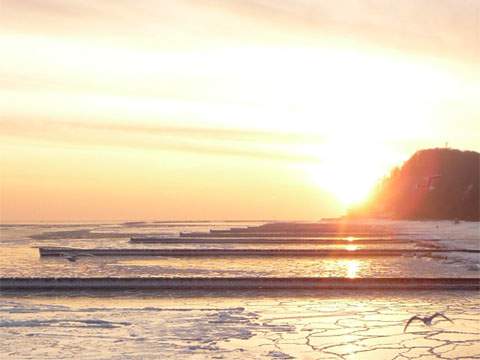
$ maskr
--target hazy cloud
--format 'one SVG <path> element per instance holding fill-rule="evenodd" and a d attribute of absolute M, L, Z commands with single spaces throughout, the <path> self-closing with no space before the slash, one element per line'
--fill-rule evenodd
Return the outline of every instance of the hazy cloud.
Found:
<path fill-rule="evenodd" d="M 226 46 L 261 45 L 264 40 L 293 41 L 314 46 L 322 42 L 323 38 L 339 37 L 359 47 L 364 43 L 374 46 L 444 56 L 461 61 L 474 61 L 480 57 L 480 2 L 473 0 L 409 0 L 397 1 L 375 0 L 362 1 L 352 0 L 331 1 L 281 0 L 255 0 L 151 1 L 104 1 L 98 2 L 47 0 L 43 1 L 29 0 L 22 1 L 3 0 L 0 15 L 0 27 L 5 30 L 62 37 L 71 36 L 89 38 L 96 41 L 109 41 L 126 46 L 157 46 L 174 47 L 188 43 L 193 47 L 195 40 L 202 45 L 212 42 Z"/>
<path fill-rule="evenodd" d="M 314 143 L 319 144 L 323 140 L 319 136 L 313 135 L 234 129 L 188 127 L 133 125 L 126 123 L 90 123 L 59 121 L 29 120 L 0 120 L 0 127 L 3 137 L 9 137 L 33 139 L 40 142 L 86 146 L 101 146 L 137 148 L 146 148 L 160 150 L 190 152 L 194 153 L 227 156 L 240 156 L 259 159 L 298 162 L 319 162 L 319 156 L 304 154 L 296 154 L 288 150 L 284 145 L 295 143 Z"/>

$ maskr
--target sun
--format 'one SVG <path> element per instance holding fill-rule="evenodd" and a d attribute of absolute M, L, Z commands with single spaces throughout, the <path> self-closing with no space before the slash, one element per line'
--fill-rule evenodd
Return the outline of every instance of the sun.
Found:
<path fill-rule="evenodd" d="M 349 206 L 357 204 L 367 199 L 367 197 L 374 184 L 375 180 L 369 176 L 353 171 L 351 172 L 345 172 L 341 171 L 333 176 L 327 189 L 334 194 L 343 205 Z"/>
<path fill-rule="evenodd" d="M 350 141 L 337 144 L 332 144 L 327 147 L 323 148 L 324 155 L 318 165 L 309 166 L 308 171 L 310 177 L 317 186 L 333 195 L 338 200 L 340 204 L 347 208 L 360 203 L 366 200 L 377 183 L 388 171 L 391 166 L 391 160 L 385 159 L 388 155 L 388 151 L 380 144 L 367 145 L 363 143 Z"/>
<path fill-rule="evenodd" d="M 366 199 L 376 182 L 375 172 L 370 169 L 360 169 L 356 166 L 352 165 L 351 169 L 348 165 L 339 166 L 332 166 L 325 169 L 319 169 L 316 174 L 314 174 L 315 181 L 320 187 L 334 195 L 342 205 L 348 207 L 360 203 Z"/>

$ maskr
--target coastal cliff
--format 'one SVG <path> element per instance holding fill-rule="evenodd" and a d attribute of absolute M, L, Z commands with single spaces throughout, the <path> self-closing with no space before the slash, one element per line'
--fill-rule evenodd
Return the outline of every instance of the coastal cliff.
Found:
<path fill-rule="evenodd" d="M 480 177 L 480 153 L 472 151 L 463 151 L 446 148 L 437 148 L 418 151 L 400 167 L 393 169 L 390 174 L 379 183 L 366 203 L 351 210 L 349 215 L 353 217 L 386 217 L 398 219 L 423 220 L 432 220 L 453 219 L 479 221 L 480 217 L 479 189 Z"/>

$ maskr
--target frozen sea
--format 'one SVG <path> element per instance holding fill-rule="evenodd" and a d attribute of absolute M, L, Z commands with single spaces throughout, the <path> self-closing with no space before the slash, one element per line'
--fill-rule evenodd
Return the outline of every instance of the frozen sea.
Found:
<path fill-rule="evenodd" d="M 0 353 L 2 357 L 16 359 L 157 359 L 161 358 L 230 359 L 480 359 L 480 294 L 475 291 L 287 291 L 193 291 L 41 292 L 3 292 L 0 297 Z M 241 277 L 245 276 L 296 277 L 427 277 L 468 278 L 480 276 L 480 260 L 477 254 L 449 253 L 445 256 L 334 258 L 261 258 L 256 257 L 218 258 L 87 257 L 71 263 L 64 258 L 39 258 L 37 246 L 63 246 L 85 248 L 125 247 L 178 248 L 344 248 L 351 245 L 305 245 L 167 244 L 129 244 L 129 237 L 153 235 L 175 236 L 182 231 L 203 231 L 260 224 L 247 222 L 149 222 L 135 223 L 2 224 L 0 228 L 0 273 L 2 277 L 148 277 L 153 276 L 176 277 Z M 413 248 L 480 249 L 480 223 L 424 222 L 391 222 L 381 223 L 407 234 L 412 243 L 396 244 L 383 243 L 368 245 L 353 245 L 357 248 Z M 404 332 L 404 325 L 411 316 L 432 314 L 438 311 L 453 319 L 453 323 L 439 319 L 430 328 L 416 321 Z"/>

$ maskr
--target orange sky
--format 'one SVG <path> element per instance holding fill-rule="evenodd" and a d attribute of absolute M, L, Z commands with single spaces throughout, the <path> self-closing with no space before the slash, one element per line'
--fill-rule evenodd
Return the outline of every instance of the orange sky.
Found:
<path fill-rule="evenodd" d="M 342 214 L 351 203 L 362 199 L 377 180 L 420 148 L 445 146 L 480 151 L 480 19 L 480 2 L 469 0 L 342 1 L 262 0 L 220 1 L 120 1 L 2 0 L 0 7 L 0 221 L 167 219 L 314 219 Z"/>

